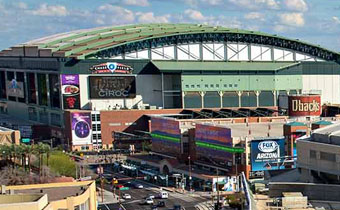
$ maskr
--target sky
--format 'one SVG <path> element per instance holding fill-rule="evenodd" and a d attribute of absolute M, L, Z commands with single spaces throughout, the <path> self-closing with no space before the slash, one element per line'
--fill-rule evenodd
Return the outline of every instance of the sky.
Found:
<path fill-rule="evenodd" d="M 0 50 L 38 38 L 59 33 L 75 30 L 95 27 L 145 23 L 194 23 L 214 25 L 264 32 L 301 40 L 327 48 L 340 53 L 340 0 L 0 0 Z"/>

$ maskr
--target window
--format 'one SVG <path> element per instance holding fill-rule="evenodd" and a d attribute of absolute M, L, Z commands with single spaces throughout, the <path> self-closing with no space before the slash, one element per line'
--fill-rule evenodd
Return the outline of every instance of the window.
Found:
<path fill-rule="evenodd" d="M 200 85 L 198 83 L 197 88 L 200 88 Z"/>
<path fill-rule="evenodd" d="M 101 139 L 101 134 L 98 134 L 98 139 Z"/>
<path fill-rule="evenodd" d="M 219 88 L 219 84 L 216 84 L 216 87 Z"/>
<path fill-rule="evenodd" d="M 5 73 L 4 71 L 0 71 L 0 98 L 6 98 L 6 87 L 5 83 L 6 85 L 5 78 Z"/>
<path fill-rule="evenodd" d="M 312 159 L 316 159 L 316 151 L 314 150 L 310 150 L 310 158 Z"/>
<path fill-rule="evenodd" d="M 25 85 L 24 73 L 22 72 L 16 72 L 16 80 L 18 83 L 22 83 L 22 85 L 23 97 L 16 97 L 18 98 L 18 102 L 25 103 L 26 101 L 25 91 L 25 87 L 24 83 Z"/>
<path fill-rule="evenodd" d="M 47 112 L 45 111 L 41 111 L 40 110 L 39 115 L 40 120 L 38 120 L 42 123 L 47 124 L 49 123 L 49 117 Z"/>
<path fill-rule="evenodd" d="M 55 74 L 50 74 L 49 76 L 48 74 L 49 80 L 49 85 L 50 97 L 50 101 L 51 107 L 56 108 L 60 108 L 60 91 L 59 76 Z"/>
<path fill-rule="evenodd" d="M 38 121 L 38 118 L 36 109 L 33 107 L 29 107 L 28 110 L 29 120 L 34 121 Z"/>
<path fill-rule="evenodd" d="M 214 88 L 214 85 L 212 84 L 209 85 L 211 86 L 209 87 Z"/>
<path fill-rule="evenodd" d="M 195 85 L 191 85 L 191 88 L 195 88 Z"/>
<path fill-rule="evenodd" d="M 92 134 L 92 137 L 94 140 L 97 139 L 97 134 Z"/>
<path fill-rule="evenodd" d="M 93 129 L 92 127 L 93 132 L 94 131 L 97 131 L 96 125 L 94 124 L 92 124 Z"/>
<path fill-rule="evenodd" d="M 55 113 L 51 113 L 51 124 L 57 126 L 61 126 L 61 116 L 60 115 Z"/>
<path fill-rule="evenodd" d="M 39 100 L 39 105 L 42 105 L 47 106 L 47 92 L 46 75 L 44 74 L 37 74 L 38 80 L 38 86 L 39 92 L 38 96 Z"/>
<path fill-rule="evenodd" d="M 185 85 L 186 88 L 189 88 L 189 85 Z"/>
<path fill-rule="evenodd" d="M 37 103 L 36 96 L 36 89 L 35 78 L 35 74 L 33 73 L 29 73 L 27 74 L 28 90 L 28 102 L 31 103 L 35 104 Z"/>
<path fill-rule="evenodd" d="M 100 114 L 96 114 L 97 120 L 98 121 L 100 121 Z"/>
<path fill-rule="evenodd" d="M 205 84 L 205 88 L 208 88 L 210 86 L 207 84 Z"/>
<path fill-rule="evenodd" d="M 227 88 L 229 86 L 226 84 L 224 84 L 224 87 Z"/>
<path fill-rule="evenodd" d="M 92 121 L 96 121 L 96 116 L 97 115 L 93 114 L 90 116 L 92 117 Z"/>
<path fill-rule="evenodd" d="M 234 86 L 231 84 L 229 84 L 229 87 L 232 88 Z"/>
<path fill-rule="evenodd" d="M 101 131 L 101 126 L 102 125 L 98 124 L 95 126 L 97 127 L 97 131 Z"/>
<path fill-rule="evenodd" d="M 238 84 L 234 84 L 234 87 L 238 87 Z"/>
<path fill-rule="evenodd" d="M 323 160 L 335 162 L 336 160 L 336 155 L 331 153 L 324 152 L 320 152 L 320 159 Z"/>

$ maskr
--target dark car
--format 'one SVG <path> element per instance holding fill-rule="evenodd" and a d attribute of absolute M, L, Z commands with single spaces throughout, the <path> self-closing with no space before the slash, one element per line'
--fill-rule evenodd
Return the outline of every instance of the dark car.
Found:
<path fill-rule="evenodd" d="M 157 207 L 165 207 L 166 206 L 164 201 L 159 201 L 157 205 Z"/>
<path fill-rule="evenodd" d="M 182 210 L 181 205 L 176 204 L 173 206 L 173 210 L 181 210 L 181 208 Z"/>

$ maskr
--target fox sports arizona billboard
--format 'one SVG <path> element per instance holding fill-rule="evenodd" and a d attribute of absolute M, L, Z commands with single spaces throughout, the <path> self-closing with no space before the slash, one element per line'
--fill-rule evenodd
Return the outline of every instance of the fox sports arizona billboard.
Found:
<path fill-rule="evenodd" d="M 282 163 L 284 159 L 285 152 L 284 149 L 285 140 L 282 136 L 282 138 L 272 139 L 251 140 L 251 163 L 252 171 L 277 170 L 280 169 L 284 169 L 285 167 Z"/>

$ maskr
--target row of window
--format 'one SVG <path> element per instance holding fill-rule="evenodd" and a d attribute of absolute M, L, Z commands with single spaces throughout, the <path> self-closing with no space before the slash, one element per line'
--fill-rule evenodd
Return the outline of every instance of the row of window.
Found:
<path fill-rule="evenodd" d="M 332 153 L 322 152 L 320 152 L 320 160 L 324 160 L 334 162 L 336 162 L 336 154 Z M 313 159 L 317 159 L 317 152 L 314 150 L 310 150 L 310 158 Z"/>
<path fill-rule="evenodd" d="M 100 121 L 100 114 L 92 114 L 92 121 L 96 122 L 94 121 Z"/>
<path fill-rule="evenodd" d="M 101 131 L 101 124 L 92 124 L 92 130 L 95 131 Z"/>
<path fill-rule="evenodd" d="M 210 84 L 206 84 L 205 83 L 204 88 L 218 88 L 221 86 L 218 84 L 212 84 L 208 85 Z M 226 88 L 234 88 L 232 87 L 237 88 L 238 86 L 238 84 L 224 84 L 223 87 Z M 199 84 L 195 85 L 193 84 L 191 85 L 185 85 L 186 88 L 201 88 L 201 85 Z"/>

